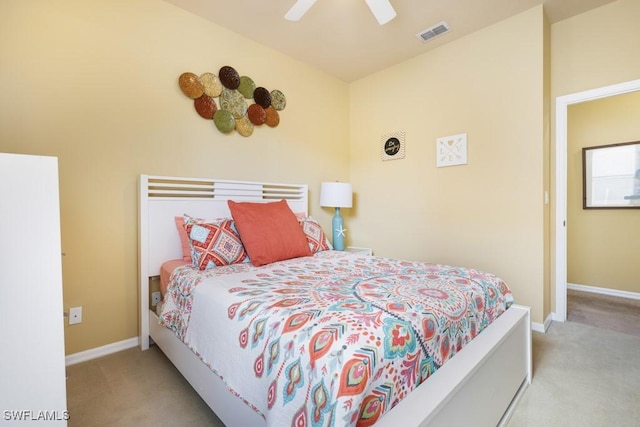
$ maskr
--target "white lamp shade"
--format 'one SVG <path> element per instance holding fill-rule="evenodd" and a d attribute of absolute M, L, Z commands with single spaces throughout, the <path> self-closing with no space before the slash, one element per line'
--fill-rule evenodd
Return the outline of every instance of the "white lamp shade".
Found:
<path fill-rule="evenodd" d="M 352 206 L 352 186 L 350 183 L 332 182 L 324 182 L 321 184 L 320 201 L 320 206 L 328 207 L 351 208 Z"/>

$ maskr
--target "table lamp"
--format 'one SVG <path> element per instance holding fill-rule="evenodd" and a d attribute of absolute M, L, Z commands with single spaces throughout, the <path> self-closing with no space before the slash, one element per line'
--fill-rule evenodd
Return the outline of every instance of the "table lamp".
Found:
<path fill-rule="evenodd" d="M 340 208 L 352 208 L 352 185 L 349 183 L 333 182 L 323 182 L 321 185 L 320 200 L 320 206 L 327 207 L 335 207 L 335 214 L 332 220 L 332 235 L 333 239 L 332 243 L 335 250 L 344 250 L 344 240 L 346 229 L 343 228 L 343 219 L 340 214 Z"/>

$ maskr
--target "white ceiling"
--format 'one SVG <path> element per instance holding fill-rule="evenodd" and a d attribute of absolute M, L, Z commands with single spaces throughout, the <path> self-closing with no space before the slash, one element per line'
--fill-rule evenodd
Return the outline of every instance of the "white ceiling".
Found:
<path fill-rule="evenodd" d="M 390 0 L 398 16 L 384 26 L 379 26 L 364 0 L 319 0 L 299 22 L 291 22 L 283 18 L 296 0 L 164 0 L 217 24 L 299 60 L 347 82 L 353 81 L 417 55 L 527 10 L 542 3 L 551 24 L 612 2 L 616 0 Z M 445 20 L 452 30 L 428 42 L 422 42 L 415 34 Z"/>

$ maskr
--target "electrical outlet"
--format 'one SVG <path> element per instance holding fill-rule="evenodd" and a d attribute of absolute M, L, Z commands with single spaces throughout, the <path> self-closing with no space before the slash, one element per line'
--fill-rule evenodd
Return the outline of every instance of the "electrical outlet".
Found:
<path fill-rule="evenodd" d="M 82 306 L 78 307 L 74 307 L 70 308 L 69 313 L 69 325 L 77 324 L 82 322 Z"/>
<path fill-rule="evenodd" d="M 157 306 L 161 301 L 161 293 L 159 292 L 152 292 L 151 296 L 152 306 Z"/>

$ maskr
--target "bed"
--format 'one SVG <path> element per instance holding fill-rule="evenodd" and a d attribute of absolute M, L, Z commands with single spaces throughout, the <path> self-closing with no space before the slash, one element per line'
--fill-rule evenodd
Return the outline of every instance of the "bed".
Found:
<path fill-rule="evenodd" d="M 284 200 L 292 212 L 304 217 L 308 212 L 308 187 L 303 185 L 140 175 L 139 201 L 140 329 L 141 349 L 147 349 L 151 341 L 159 346 L 226 426 L 301 424 L 306 425 L 470 425 L 499 425 L 507 420 L 515 402 L 531 380 L 531 342 L 529 309 L 506 301 L 486 303 L 471 297 L 470 301 L 481 308 L 487 319 L 475 322 L 457 314 L 458 302 L 448 302 L 454 329 L 465 323 L 469 329 L 456 335 L 461 342 L 440 346 L 456 355 L 444 357 L 425 340 L 403 335 L 416 317 L 406 310 L 415 304 L 420 312 L 427 303 L 420 296 L 410 295 L 411 305 L 395 299 L 400 294 L 407 294 L 429 276 L 437 282 L 458 282 L 460 288 L 492 281 L 494 276 L 468 269 L 363 256 L 335 251 L 319 251 L 311 255 L 255 267 L 245 262 L 203 272 L 214 278 L 203 279 L 189 267 L 177 267 L 172 275 L 174 283 L 165 297 L 164 311 L 158 315 L 151 307 L 150 288 L 166 261 L 182 258 L 182 249 L 174 218 L 187 213 L 197 218 L 230 217 L 228 201 L 269 203 Z M 209 341 L 190 324 L 223 324 L 228 337 L 219 331 L 215 339 Z M 401 353 L 410 356 L 428 352 L 432 359 L 411 363 L 404 361 L 382 368 L 381 360 L 392 359 Z M 368 322 L 379 324 L 382 331 L 353 334 Z M 503 285 L 498 281 L 478 293 L 495 295 Z M 266 306 L 275 307 L 275 314 L 255 316 Z M 224 297 L 210 292 L 225 282 Z M 187 322 L 175 315 L 188 305 Z M 399 276 L 412 282 L 410 287 L 393 281 Z M 374 310 L 383 299 L 387 305 L 383 314 Z M 205 302 L 221 304 L 215 309 L 204 308 Z M 328 317 L 326 309 L 340 315 L 338 320 Z M 366 271 L 365 279 L 352 273 L 356 271 Z M 363 375 L 373 388 L 364 388 Z"/>

